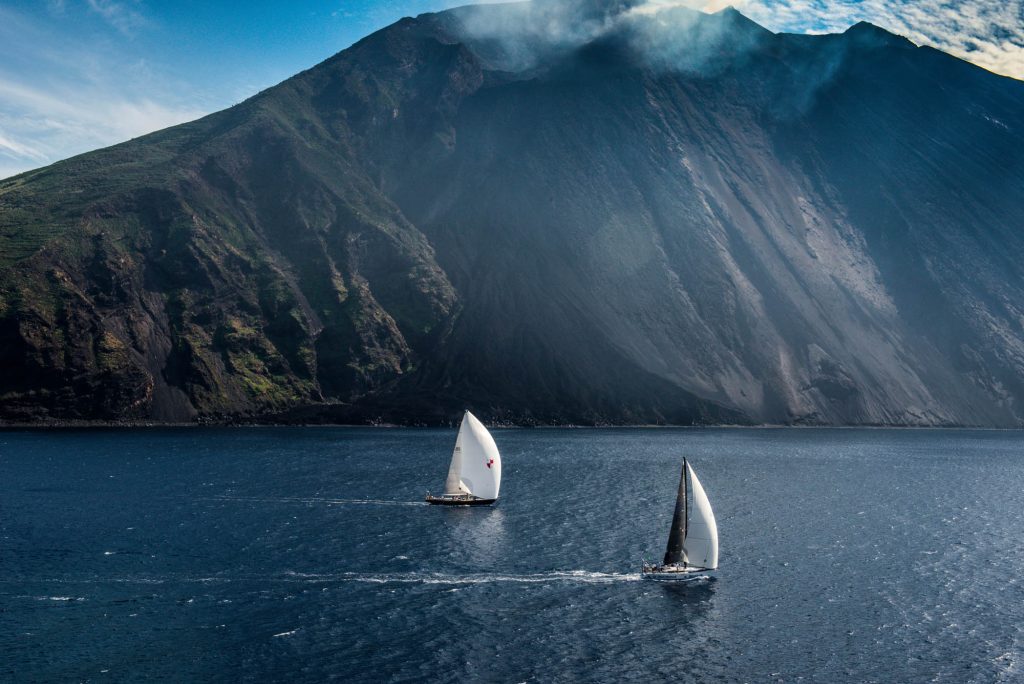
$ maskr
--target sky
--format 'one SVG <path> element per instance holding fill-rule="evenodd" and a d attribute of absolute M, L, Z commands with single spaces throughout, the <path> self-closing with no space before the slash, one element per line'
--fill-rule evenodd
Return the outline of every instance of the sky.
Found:
<path fill-rule="evenodd" d="M 0 0 L 0 179 L 226 108 L 323 60 L 366 35 L 401 18 L 463 4 L 470 0 L 249 0 L 246 4 L 220 0 Z M 730 4 L 771 30 L 810 33 L 839 31 L 865 19 L 919 43 L 934 46 L 1001 74 L 1024 80 L 1024 0 L 644 0 L 652 4 L 683 4 L 712 12 Z"/>

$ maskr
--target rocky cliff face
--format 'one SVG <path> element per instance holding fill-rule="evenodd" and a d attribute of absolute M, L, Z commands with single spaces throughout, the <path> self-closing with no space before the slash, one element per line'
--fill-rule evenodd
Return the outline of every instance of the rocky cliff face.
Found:
<path fill-rule="evenodd" d="M 712 16 L 674 10 L 652 15 L 627 9 L 564 25 L 530 4 L 468 8 L 401 21 L 317 66 L 227 111 L 0 182 L 0 415 L 8 421 L 82 419 L 187 421 L 228 419 L 438 422 L 469 406 L 489 418 L 520 422 L 1024 425 L 1024 86 L 861 23 L 840 36 L 773 35 L 730 10 Z"/>

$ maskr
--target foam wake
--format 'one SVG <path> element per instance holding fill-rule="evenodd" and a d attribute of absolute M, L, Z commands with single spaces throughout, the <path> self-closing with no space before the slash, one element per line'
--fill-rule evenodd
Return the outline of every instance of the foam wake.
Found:
<path fill-rule="evenodd" d="M 38 583 L 71 584 L 202 584 L 265 583 L 298 583 L 321 584 L 347 583 L 448 585 L 452 586 L 495 583 L 551 584 L 556 583 L 603 584 L 638 581 L 642 579 L 640 573 L 611 573 L 580 570 L 568 570 L 525 574 L 485 573 L 452 574 L 415 572 L 399 573 L 369 573 L 351 572 L 329 573 L 306 573 L 290 571 L 277 575 L 226 575 L 193 577 L 179 576 L 147 577 L 143 576 L 71 578 L 51 578 L 35 580 Z M 50 600 L 65 600 L 64 597 L 55 597 Z"/>
<path fill-rule="evenodd" d="M 308 497 L 249 497 L 227 496 L 208 497 L 206 500 L 269 503 L 303 503 L 308 504 L 323 503 L 335 505 L 381 505 L 404 506 L 424 506 L 429 505 L 424 501 L 408 501 L 365 499 L 339 499 Z"/>
<path fill-rule="evenodd" d="M 568 570 L 526 574 L 482 573 L 456 574 L 409 572 L 411 573 L 343 573 L 321 574 L 287 573 L 295 581 L 318 582 L 356 582 L 382 584 L 399 583 L 458 585 L 496 583 L 570 583 L 603 584 L 622 582 L 637 581 L 641 579 L 640 573 L 610 573 L 579 570 Z"/>

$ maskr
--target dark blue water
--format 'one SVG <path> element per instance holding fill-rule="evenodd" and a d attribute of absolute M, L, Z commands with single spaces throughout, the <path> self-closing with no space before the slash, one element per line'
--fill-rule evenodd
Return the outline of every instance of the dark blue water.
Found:
<path fill-rule="evenodd" d="M 1017 432 L 841 430 L 499 430 L 493 433 L 505 459 L 502 497 L 495 509 L 444 509 L 420 504 L 424 490 L 442 487 L 455 431 L 322 428 L 0 433 L 0 681 L 242 680 L 265 681 L 652 681 L 987 682 L 1024 680 L 1024 434 Z M 638 580 L 640 557 L 658 558 L 666 538 L 683 454 L 690 456 L 716 509 L 721 535 L 721 567 L 716 581 L 680 589 Z"/>

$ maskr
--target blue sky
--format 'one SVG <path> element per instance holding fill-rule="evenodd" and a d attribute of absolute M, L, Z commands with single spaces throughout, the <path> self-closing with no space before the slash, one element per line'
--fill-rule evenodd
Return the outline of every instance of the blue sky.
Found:
<path fill-rule="evenodd" d="M 226 2 L 213 0 L 1 0 L 0 5 L 0 178 L 220 110 L 319 62 L 367 34 L 402 17 L 467 3 L 454 0 L 317 0 Z M 681 4 L 714 11 L 730 3 L 771 30 L 814 32 L 841 30 L 864 18 L 922 43 L 934 45 L 1001 73 L 1024 79 L 1024 0 L 857 0 L 647 0 L 653 4 Z"/>
<path fill-rule="evenodd" d="M 367 34 L 404 16 L 440 9 L 455 3 L 444 0 L 269 1 L 257 0 L 241 3 L 193 0 L 0 0 L 0 178 L 184 121 L 227 107 L 332 55 Z"/>

